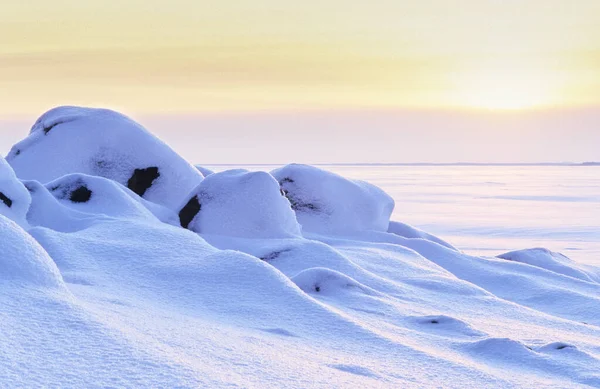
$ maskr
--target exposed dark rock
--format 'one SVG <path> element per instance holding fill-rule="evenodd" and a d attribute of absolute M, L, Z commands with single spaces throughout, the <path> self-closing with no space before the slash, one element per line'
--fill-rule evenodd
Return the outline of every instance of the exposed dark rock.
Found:
<path fill-rule="evenodd" d="M 290 193 L 289 186 L 285 184 L 292 184 L 296 181 L 288 177 L 285 177 L 279 181 L 281 193 L 287 198 L 290 203 L 292 209 L 295 211 L 316 212 L 315 213 L 320 211 L 320 207 L 313 203 L 308 203 L 303 201 L 295 196 L 294 197 L 293 191 Z"/>
<path fill-rule="evenodd" d="M 46 135 L 55 127 L 64 122 L 58 122 L 46 127 L 44 127 L 43 130 L 45 135 Z"/>
<path fill-rule="evenodd" d="M 282 253 L 285 253 L 290 251 L 290 249 L 285 249 L 283 250 L 275 251 L 268 254 L 259 258 L 262 260 L 268 262 L 278 258 Z"/>
<path fill-rule="evenodd" d="M 4 204 L 8 206 L 10 208 L 12 205 L 13 201 L 4 194 L 5 193 L 0 192 L 0 200 L 4 202 Z"/>
<path fill-rule="evenodd" d="M 191 222 L 201 209 L 201 205 L 199 201 L 198 196 L 195 196 L 189 200 L 187 204 L 183 207 L 179 213 L 180 223 L 183 228 L 187 228 Z"/>
<path fill-rule="evenodd" d="M 143 196 L 145 193 L 151 186 L 155 179 L 157 179 L 160 175 L 158 167 L 150 167 L 143 169 L 136 169 L 130 179 L 128 180 L 127 187 L 134 192 L 140 196 Z"/>
<path fill-rule="evenodd" d="M 77 203 L 84 203 L 90 200 L 90 199 L 92 195 L 92 191 L 85 186 L 83 185 L 78 187 L 70 193 L 70 198 L 69 196 L 70 201 Z"/>

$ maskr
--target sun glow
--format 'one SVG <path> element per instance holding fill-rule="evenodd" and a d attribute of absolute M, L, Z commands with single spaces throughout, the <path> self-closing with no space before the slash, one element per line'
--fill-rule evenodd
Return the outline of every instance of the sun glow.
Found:
<path fill-rule="evenodd" d="M 470 71 L 462 73 L 455 81 L 455 103 L 469 108 L 493 110 L 522 110 L 549 107 L 560 103 L 560 95 L 559 91 L 563 82 L 560 78 L 559 73 L 547 68 L 524 62 L 520 64 L 512 64 L 498 62 L 480 64 Z"/>

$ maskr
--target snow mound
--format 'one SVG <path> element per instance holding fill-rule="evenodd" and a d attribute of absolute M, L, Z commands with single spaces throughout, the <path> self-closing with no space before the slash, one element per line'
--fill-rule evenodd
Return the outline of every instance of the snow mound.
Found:
<path fill-rule="evenodd" d="M 26 232 L 15 223 L 0 214 L 0 253 L 0 282 L 16 282 L 21 285 L 27 284 L 45 287 L 57 287 L 62 286 L 62 278 L 55 264 L 41 246 Z"/>
<path fill-rule="evenodd" d="M 441 239 L 433 235 L 416 228 L 407 224 L 399 222 L 391 221 L 389 222 L 388 232 L 405 238 L 412 239 L 424 239 L 436 243 L 453 250 L 458 251 L 455 247 Z"/>
<path fill-rule="evenodd" d="M 445 315 L 428 315 L 426 316 L 422 316 L 410 317 L 409 320 L 415 324 L 416 329 L 429 332 L 444 333 L 453 336 L 464 336 L 469 337 L 484 336 L 484 333 L 475 329 L 467 323 L 461 320 Z"/>
<path fill-rule="evenodd" d="M 192 165 L 180 157 L 168 146 L 130 118 L 111 110 L 75 107 L 58 107 L 47 112 L 38 119 L 32 128 L 28 137 L 13 146 L 6 159 L 11 165 L 20 179 L 35 180 L 45 183 L 70 173 L 81 173 L 109 178 L 122 184 L 147 200 L 175 209 L 189 192 L 202 181 L 202 175 Z"/>
<path fill-rule="evenodd" d="M 303 229 L 307 231 L 322 233 L 333 233 L 368 230 L 387 231 L 390 217 L 394 207 L 394 200 L 381 189 L 371 184 L 356 180 L 350 180 L 333 173 L 312 166 L 296 164 L 292 164 L 275 170 L 270 173 L 277 179 L 282 189 L 292 206 Z"/>
<path fill-rule="evenodd" d="M 301 232 L 294 213 L 287 199 L 282 194 L 276 180 L 266 172 L 251 172 L 239 169 L 226 171 L 209 175 L 197 188 L 193 190 L 179 213 L 182 226 L 199 233 L 254 238 L 279 238 L 300 236 Z"/>
<path fill-rule="evenodd" d="M 4 215 L 14 221 L 18 224 L 25 227 L 26 223 L 25 218 L 31 202 L 31 198 L 25 186 L 17 179 L 13 170 L 4 158 L 0 157 L 0 215 Z"/>
<path fill-rule="evenodd" d="M 355 292 L 370 295 L 377 295 L 377 292 L 363 285 L 342 273 L 326 268 L 311 268 L 301 272 L 297 275 L 292 277 L 292 281 L 301 289 L 307 293 L 319 293 L 325 295 L 338 295 L 342 293 Z"/>
<path fill-rule="evenodd" d="M 596 274 L 584 271 L 584 266 L 579 265 L 561 253 L 553 252 L 544 248 L 533 248 L 531 249 L 526 249 L 513 251 L 498 255 L 498 258 L 527 264 L 557 273 L 587 281 L 600 281 L 600 277 Z"/>
<path fill-rule="evenodd" d="M 210 176 L 208 175 L 214 174 L 214 171 L 200 165 L 195 165 L 196 169 L 205 177 Z"/>

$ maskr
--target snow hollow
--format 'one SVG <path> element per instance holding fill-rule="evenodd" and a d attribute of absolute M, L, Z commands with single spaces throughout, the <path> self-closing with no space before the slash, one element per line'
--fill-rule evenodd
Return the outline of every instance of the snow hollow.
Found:
<path fill-rule="evenodd" d="M 260 170 L 196 168 L 141 125 L 119 113 L 104 109 L 58 107 L 42 115 L 0 162 L 0 387 L 124 387 L 413 388 L 432 387 L 465 388 L 537 388 L 600 387 L 600 267 L 569 258 L 571 252 L 557 252 L 556 247 L 576 247 L 565 232 L 558 245 L 547 235 L 551 247 L 505 247 L 524 240 L 505 240 L 500 251 L 480 239 L 469 248 L 468 237 L 494 235 L 494 219 L 503 213 L 501 209 L 478 208 L 481 231 L 457 218 L 454 224 L 443 204 L 452 189 L 430 190 L 426 202 L 391 191 L 343 173 L 343 169 L 293 164 Z M 520 199 L 546 204 L 549 197 L 586 196 L 592 216 L 597 194 L 557 193 L 521 193 L 493 194 L 494 200 Z M 543 224 L 549 230 L 569 229 L 555 217 Z M 441 211 L 418 221 L 424 203 Z M 473 196 L 491 196 L 474 187 Z M 462 175 L 462 186 L 468 186 L 469 176 Z M 590 220 L 590 236 L 598 231 Z M 534 234 L 534 223 L 523 234 Z M 414 226 L 431 226 L 429 233 Z M 430 232 L 445 231 L 443 238 Z M 519 214 L 501 216 L 518 219 Z"/>

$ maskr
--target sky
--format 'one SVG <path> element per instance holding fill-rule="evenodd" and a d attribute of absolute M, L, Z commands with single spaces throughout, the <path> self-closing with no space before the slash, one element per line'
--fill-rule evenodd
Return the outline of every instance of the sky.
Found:
<path fill-rule="evenodd" d="M 0 145 L 4 151 L 13 142 L 25 136 L 29 127 L 41 113 L 56 105 L 100 106 L 116 109 L 137 119 L 187 157 L 214 163 L 355 162 L 514 162 L 599 160 L 600 134 L 600 0 L 485 0 L 355 1 L 329 0 L 293 2 L 280 0 L 194 1 L 183 0 L 167 1 L 145 0 L 120 1 L 32 0 L 0 4 Z M 290 144 L 301 140 L 302 146 L 283 152 Z"/>

